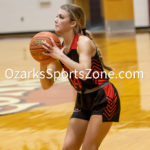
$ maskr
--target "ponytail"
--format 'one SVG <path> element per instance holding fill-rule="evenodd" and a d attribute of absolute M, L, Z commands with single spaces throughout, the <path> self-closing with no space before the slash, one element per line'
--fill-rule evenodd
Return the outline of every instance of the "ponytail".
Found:
<path fill-rule="evenodd" d="M 109 71 L 112 71 L 113 70 L 112 67 L 109 66 L 104 64 L 103 58 L 101 54 L 100 49 L 96 46 L 97 47 L 97 51 L 101 61 L 103 68 Z"/>
<path fill-rule="evenodd" d="M 90 33 L 87 29 L 86 31 L 86 28 L 83 28 L 82 30 L 82 34 L 90 38 L 94 43 L 96 47 L 96 51 L 97 51 L 101 61 L 101 63 L 104 69 L 109 70 L 107 71 L 112 71 L 113 69 L 111 67 L 104 64 L 102 56 L 100 50 L 95 42 L 94 42 L 91 32 Z"/>
<path fill-rule="evenodd" d="M 82 34 L 88 37 L 92 40 L 93 40 L 91 32 L 90 32 L 85 28 L 82 29 Z"/>

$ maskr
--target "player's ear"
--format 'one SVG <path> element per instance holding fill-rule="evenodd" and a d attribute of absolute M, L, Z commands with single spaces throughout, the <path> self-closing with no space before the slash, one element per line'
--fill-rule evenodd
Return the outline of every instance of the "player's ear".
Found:
<path fill-rule="evenodd" d="M 76 21 L 72 21 L 71 24 L 72 29 L 73 28 L 77 25 Z"/>

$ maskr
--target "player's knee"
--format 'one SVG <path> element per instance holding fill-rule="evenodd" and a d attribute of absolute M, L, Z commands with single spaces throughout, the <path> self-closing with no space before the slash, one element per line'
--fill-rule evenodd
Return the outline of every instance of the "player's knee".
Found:
<path fill-rule="evenodd" d="M 64 143 L 62 150 L 78 150 L 75 145 L 73 145 L 69 143 Z"/>
<path fill-rule="evenodd" d="M 65 145 L 64 144 L 62 150 L 69 150 L 69 147 Z"/>
<path fill-rule="evenodd" d="M 62 150 L 69 150 L 70 148 L 70 146 L 66 144 L 64 144 Z"/>
<path fill-rule="evenodd" d="M 97 144 L 93 143 L 83 143 L 82 148 L 82 150 L 98 150 L 99 146 Z"/>

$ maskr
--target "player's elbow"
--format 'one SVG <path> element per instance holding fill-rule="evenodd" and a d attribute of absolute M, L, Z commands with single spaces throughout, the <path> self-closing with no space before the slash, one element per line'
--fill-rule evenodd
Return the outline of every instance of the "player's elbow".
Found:
<path fill-rule="evenodd" d="M 47 90 L 52 86 L 44 86 L 46 85 L 42 86 L 44 85 L 41 86 L 43 90 Z"/>
<path fill-rule="evenodd" d="M 49 80 L 51 81 L 44 81 L 40 80 L 41 85 L 42 89 L 47 90 L 53 86 L 54 82 L 55 81 Z"/>

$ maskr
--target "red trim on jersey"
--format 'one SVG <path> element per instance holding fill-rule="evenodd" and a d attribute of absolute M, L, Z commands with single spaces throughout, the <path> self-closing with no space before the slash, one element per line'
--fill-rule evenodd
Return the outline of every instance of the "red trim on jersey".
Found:
<path fill-rule="evenodd" d="M 72 43 L 70 47 L 69 52 L 73 49 L 77 49 L 77 42 L 79 38 L 80 34 L 76 34 L 73 39 Z"/>
<path fill-rule="evenodd" d="M 105 117 L 109 120 L 111 120 L 111 119 L 114 115 L 115 112 L 117 108 L 117 95 L 112 85 L 113 84 L 109 84 L 102 89 L 104 89 L 108 104 L 107 104 L 106 108 L 105 108 L 103 113 Z"/>

